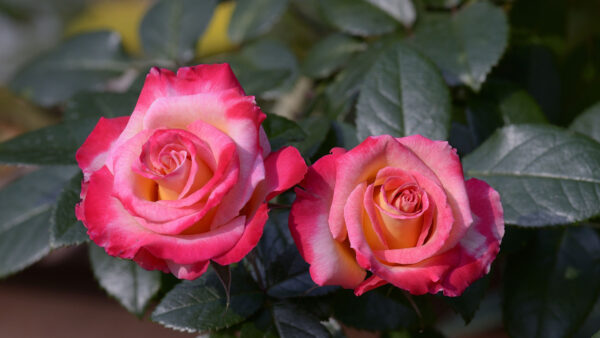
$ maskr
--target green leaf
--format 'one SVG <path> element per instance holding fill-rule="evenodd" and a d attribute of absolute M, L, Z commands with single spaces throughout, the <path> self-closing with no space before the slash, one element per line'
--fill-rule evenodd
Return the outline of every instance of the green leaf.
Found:
<path fill-rule="evenodd" d="M 424 3 L 428 6 L 434 7 L 437 8 L 451 8 L 456 7 L 461 4 L 464 0 L 424 0 Z"/>
<path fill-rule="evenodd" d="M 467 176 L 480 178 L 486 181 L 500 193 L 506 223 L 525 226 L 540 226 L 573 223 L 600 214 L 600 144 L 588 138 L 556 127 L 537 125 L 513 125 L 501 129 L 471 154 L 463 159 L 463 166 Z"/>
<path fill-rule="evenodd" d="M 512 255 L 508 258 L 504 289 L 504 320 L 506 328 L 511 337 L 544 338 L 571 336 L 582 323 L 592 308 L 600 292 L 600 239 L 595 231 L 584 227 L 572 227 L 567 229 L 546 229 L 538 232 L 536 240 L 529 244 L 526 250 L 518 254 Z"/>
<path fill-rule="evenodd" d="M 325 92 L 328 103 L 328 115 L 342 120 L 348 112 L 354 105 L 356 96 L 360 89 L 368 72 L 375 63 L 381 53 L 398 40 L 393 38 L 391 39 L 384 39 L 371 43 L 365 51 L 352 57 L 345 68 L 336 77 L 332 84 L 327 87 Z"/>
<path fill-rule="evenodd" d="M 479 95 L 468 101 L 467 119 L 478 144 L 487 139 L 496 129 L 505 125 L 515 124 L 536 123 L 548 123 L 537 102 L 525 91 L 509 83 L 496 82 L 492 83 L 488 82 Z"/>
<path fill-rule="evenodd" d="M 278 257 L 284 253 L 288 247 L 293 246 L 294 242 L 289 231 L 288 227 L 289 209 L 275 208 L 269 211 L 269 217 L 264 227 L 263 234 L 256 248 L 256 251 L 260 259 L 260 262 L 267 268 L 276 261 Z"/>
<path fill-rule="evenodd" d="M 450 125 L 450 98 L 448 90 L 442 78 L 434 67 L 416 52 L 402 43 L 398 43 L 395 47 L 388 50 L 378 58 L 374 66 L 368 74 L 362 87 L 357 106 L 357 131 L 358 139 L 362 140 L 371 135 L 389 134 L 397 137 L 418 134 L 434 139 L 447 139 Z"/>
<path fill-rule="evenodd" d="M 564 124 L 571 120 L 565 112 L 563 107 L 567 107 L 563 100 L 564 94 L 561 87 L 565 86 L 559 72 L 557 61 L 553 51 L 549 48 L 540 44 L 532 44 L 522 45 L 512 44 L 496 70 L 502 77 L 518 84 L 534 97 L 536 101 L 541 107 L 545 115 L 552 123 L 559 124 Z M 582 86 L 572 86 L 581 90 Z"/>
<path fill-rule="evenodd" d="M 144 50 L 150 56 L 185 62 L 191 60 L 194 56 L 194 50 L 198 39 L 202 34 L 208 25 L 217 2 L 216 0 L 160 0 L 145 14 L 140 27 L 140 36 Z"/>
<path fill-rule="evenodd" d="M 284 93 L 291 90 L 299 74 L 298 64 L 294 55 L 286 46 L 279 42 L 272 40 L 261 40 L 247 46 L 238 53 L 228 60 L 238 79 L 247 93 L 251 95 L 259 95 L 264 98 L 269 99 L 275 98 Z"/>
<path fill-rule="evenodd" d="M 331 122 L 328 118 L 321 116 L 311 116 L 305 119 L 304 119 L 299 122 L 302 128 L 305 132 L 307 136 L 304 141 L 298 144 L 298 148 L 302 155 L 307 159 L 309 159 L 316 155 L 326 138 L 331 127 Z"/>
<path fill-rule="evenodd" d="M 501 85 L 496 88 L 495 97 L 498 103 L 498 107 L 505 125 L 514 124 L 541 123 L 539 124 L 548 123 L 540 107 L 532 96 L 528 94 L 525 90 L 506 87 L 502 87 Z"/>
<path fill-rule="evenodd" d="M 416 10 L 411 0 L 366 0 L 366 1 L 379 8 L 403 24 L 404 26 L 409 27 L 415 22 L 416 18 Z"/>
<path fill-rule="evenodd" d="M 573 336 L 575 338 L 589 338 L 587 337 L 596 338 L 600 338 L 600 330 L 598 324 L 600 321 L 600 297 L 598 297 L 595 302 L 594 306 L 587 317 L 584 322 Z"/>
<path fill-rule="evenodd" d="M 327 294 L 338 288 L 330 286 L 320 287 L 311 279 L 309 272 L 309 266 L 300 255 L 295 245 L 291 245 L 286 247 L 284 251 L 276 257 L 274 261 L 267 267 L 267 277 L 269 286 L 267 290 L 267 294 L 272 297 L 284 299 L 283 298 L 314 296 L 319 296 Z"/>
<path fill-rule="evenodd" d="M 227 306 L 229 306 L 230 301 L 231 279 L 231 270 L 229 265 L 223 266 L 210 260 L 210 265 L 213 270 L 217 276 L 223 287 L 225 292 L 227 301 L 226 302 Z"/>
<path fill-rule="evenodd" d="M 309 266 L 300 255 L 295 245 L 288 228 L 289 209 L 272 209 L 269 214 L 269 218 L 265 225 L 263 235 L 255 250 L 258 256 L 261 269 L 261 278 L 266 282 L 267 294 L 272 297 L 279 298 L 286 298 L 308 296 L 319 296 L 330 292 L 336 289 L 335 287 L 320 287 L 313 282 L 308 271 Z"/>
<path fill-rule="evenodd" d="M 52 211 L 52 216 L 50 222 L 50 244 L 52 248 L 56 248 L 66 246 L 80 244 L 89 241 L 84 225 L 75 217 L 75 205 L 80 202 L 81 183 L 83 178 L 82 173 L 77 173 L 66 185 L 60 195 Z"/>
<path fill-rule="evenodd" d="M 228 34 L 231 40 L 238 43 L 247 40 L 257 37 L 270 30 L 276 22 L 280 19 L 288 4 L 288 0 L 247 0 L 237 2 L 236 7 L 233 13 L 228 30 Z"/>
<path fill-rule="evenodd" d="M 68 102 L 63 115 L 64 121 L 81 120 L 79 119 L 92 118 L 99 119 L 100 117 L 111 118 L 131 115 L 135 107 L 140 92 L 111 93 L 107 92 L 103 93 L 98 93 L 84 92 L 76 95 Z"/>
<path fill-rule="evenodd" d="M 489 274 L 474 282 L 458 297 L 444 297 L 444 300 L 449 303 L 456 312 L 460 314 L 466 324 L 470 323 L 479 308 L 489 284 L 490 275 Z"/>
<path fill-rule="evenodd" d="M 348 123 L 344 122 L 333 121 L 332 125 L 332 129 L 336 136 L 336 143 L 340 146 L 348 150 L 356 147 L 359 143 L 357 136 L 356 128 L 352 125 Z"/>
<path fill-rule="evenodd" d="M 269 139 L 272 150 L 273 152 L 285 146 L 292 145 L 305 139 L 306 134 L 298 124 L 286 118 L 273 114 L 266 113 L 267 117 L 262 125 Z"/>
<path fill-rule="evenodd" d="M 572 122 L 569 129 L 580 133 L 588 136 L 600 142 L 600 102 L 587 109 Z"/>
<path fill-rule="evenodd" d="M 366 36 L 380 35 L 394 31 L 397 27 L 397 22 L 391 17 L 376 7 L 363 0 L 324 0 L 319 2 L 320 7 L 326 18 L 333 26 L 342 31 L 353 35 Z"/>
<path fill-rule="evenodd" d="M 335 293 L 333 300 L 334 317 L 346 325 L 359 329 L 370 330 L 391 330 L 409 326 L 417 320 L 415 312 L 407 305 L 385 295 L 381 294 L 379 290 L 370 291 L 358 297 L 354 295 L 352 291 L 345 290 Z"/>
<path fill-rule="evenodd" d="M 279 337 L 277 330 L 273 321 L 273 316 L 271 311 L 272 307 L 264 307 L 255 315 L 254 315 L 252 320 L 245 322 L 240 331 L 240 338 L 275 338 Z"/>
<path fill-rule="evenodd" d="M 14 90 L 31 99 L 40 105 L 49 106 L 64 101 L 79 91 L 97 89 L 107 80 L 117 76 L 127 69 L 127 64 L 121 46 L 121 39 L 118 33 L 104 31 L 78 35 L 64 42 L 50 52 L 35 59 L 17 74 L 10 85 Z"/>
<path fill-rule="evenodd" d="M 209 271 L 194 281 L 185 281 L 179 284 L 164 297 L 152 314 L 152 319 L 167 327 L 191 332 L 222 329 L 240 323 L 258 310 L 262 305 L 264 296 L 249 277 L 243 266 L 239 264 L 232 271 L 232 280 L 230 304 L 228 308 L 226 302 L 227 298 L 219 279 L 213 271 Z"/>
<path fill-rule="evenodd" d="M 424 19 L 417 27 L 413 40 L 414 45 L 439 66 L 450 84 L 463 83 L 477 91 L 481 86 L 490 70 L 499 60 L 507 45 L 508 39 L 508 26 L 504 11 L 486 2 L 476 2 L 463 8 L 456 14 L 434 14 Z"/>
<path fill-rule="evenodd" d="M 290 303 L 278 303 L 273 306 L 272 312 L 275 325 L 280 337 L 284 338 L 291 337 L 329 337 L 330 335 L 326 328 L 322 326 L 317 318 Z"/>
<path fill-rule="evenodd" d="M 145 309 L 151 299 L 158 291 L 160 287 L 160 272 L 156 271 L 149 271 L 145 270 L 132 261 L 109 256 L 103 249 L 94 244 L 90 243 L 89 250 L 90 261 L 94 275 L 103 289 L 129 311 L 139 316 L 143 315 Z"/>
<path fill-rule="evenodd" d="M 346 64 L 354 53 L 367 49 L 365 44 L 342 34 L 333 34 L 317 42 L 310 50 L 302 66 L 302 70 L 305 75 L 314 78 L 324 78 L 329 76 Z"/>
<path fill-rule="evenodd" d="M 462 158 L 462 156 L 471 152 L 476 148 L 477 144 L 474 138 L 474 132 L 464 124 L 456 122 L 451 123 L 450 133 L 448 141 L 452 147 L 456 148 L 458 153 Z M 498 126 L 494 125 L 494 129 Z"/>
<path fill-rule="evenodd" d="M 277 338 L 278 336 L 274 328 L 271 327 L 270 330 L 265 331 L 257 328 L 255 324 L 251 322 L 246 322 L 242 327 L 240 331 L 240 338 Z"/>
<path fill-rule="evenodd" d="M 27 175 L 3 188 L 0 193 L 0 278 L 19 271 L 39 260 L 49 252 L 49 227 L 53 205 L 62 187 L 77 170 L 73 167 L 51 167 L 39 170 Z"/>
<path fill-rule="evenodd" d="M 47 127 L 23 134 L 5 142 L 0 144 L 0 163 L 15 164 L 37 164 L 41 165 L 64 164 L 75 164 L 75 154 L 77 150 L 83 143 L 96 124 L 98 119 L 91 118 L 81 120 L 67 122 Z"/>

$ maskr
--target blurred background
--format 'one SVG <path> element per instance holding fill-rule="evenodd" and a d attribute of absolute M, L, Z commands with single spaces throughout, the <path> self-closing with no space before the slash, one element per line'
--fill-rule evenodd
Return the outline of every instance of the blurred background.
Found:
<path fill-rule="evenodd" d="M 85 92 L 94 91 L 121 93 L 113 99 L 119 102 L 118 108 L 108 105 L 103 113 L 120 115 L 132 110 L 146 72 L 152 65 L 173 69 L 186 64 L 229 61 L 247 92 L 258 97 L 263 110 L 294 119 L 314 103 L 322 76 L 304 63 L 309 48 L 330 30 L 331 22 L 322 19 L 316 0 L 293 0 L 275 16 L 276 23 L 266 22 L 266 29 L 245 30 L 243 22 L 251 19 L 239 15 L 233 29 L 229 26 L 236 6 L 235 1 L 220 1 L 193 49 L 175 49 L 173 55 L 158 45 L 165 39 L 158 23 L 169 19 L 160 16 L 160 11 L 143 19 L 156 2 L 148 0 L 0 0 L 0 142 L 25 132 L 57 123 L 67 114 L 75 114 L 91 101 Z M 566 126 L 583 110 L 600 100 L 600 0 L 516 0 L 493 2 L 507 12 L 510 26 L 509 47 L 489 76 L 490 80 L 509 81 L 525 91 L 543 111 L 546 119 L 555 124 Z M 88 263 L 87 250 L 83 245 L 59 249 L 29 268 L 0 281 L 0 337 L 187 337 L 196 335 L 176 332 L 151 322 L 146 315 L 139 318 L 129 313 L 100 288 Z M 459 316 L 449 314 L 438 329 L 452 337 L 506 337 L 502 327 L 500 297 L 498 292 L 489 292 L 472 324 L 467 329 Z M 467 153 L 486 138 L 497 126 L 489 130 L 460 111 L 451 136 L 452 144 Z M 416 11 L 455 7 L 461 0 L 424 0 L 415 2 Z M 33 168 L 0 166 L 0 187 Z M 455 106 L 460 108 L 465 88 L 454 89 Z M 474 123 L 480 132 L 465 138 L 459 136 Z M 354 53 L 365 49 L 364 42 L 345 45 Z M 139 31 L 145 19 L 147 27 L 144 46 Z M 76 46 L 82 50 L 80 57 L 64 52 Z M 485 103 L 474 100 L 473 109 L 486 109 Z M 368 334 L 351 331 L 351 335 L 364 337 Z M 76 40 L 83 34 L 88 34 L 84 40 Z M 400 34 L 412 34 L 409 28 Z M 152 34 L 158 34 L 158 42 L 153 39 Z"/>

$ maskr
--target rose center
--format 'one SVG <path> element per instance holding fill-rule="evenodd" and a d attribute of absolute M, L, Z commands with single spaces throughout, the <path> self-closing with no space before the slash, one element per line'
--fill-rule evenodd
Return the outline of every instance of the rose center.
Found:
<path fill-rule="evenodd" d="M 394 182 L 385 182 L 389 184 L 384 184 L 383 189 L 386 193 L 384 195 L 384 201 L 390 208 L 400 212 L 398 213 L 411 214 L 418 213 L 422 208 L 422 191 L 415 183 L 408 183 L 396 188 L 390 187 L 390 183 Z"/>
<path fill-rule="evenodd" d="M 210 148 L 206 143 L 187 131 L 176 129 L 156 131 L 144 145 L 140 155 L 138 165 L 134 169 L 144 177 L 150 180 L 155 187 L 151 190 L 155 191 L 148 199 L 153 201 L 162 200 L 172 200 L 182 198 L 202 187 L 212 178 L 215 167 L 214 157 Z"/>
<path fill-rule="evenodd" d="M 389 249 L 398 249 L 412 247 L 422 244 L 423 231 L 427 231 L 429 222 L 429 212 L 429 198 L 413 176 L 405 172 L 397 171 L 390 173 L 393 175 L 383 176 L 392 170 L 382 171 L 381 177 L 375 180 L 373 188 L 373 200 L 376 212 L 371 212 L 370 218 L 376 232 L 381 240 L 377 241 L 371 238 L 370 242 L 373 247 L 384 248 L 379 243 Z"/>
<path fill-rule="evenodd" d="M 185 149 L 181 149 L 181 146 L 177 145 L 166 145 L 161 151 L 158 157 L 158 166 L 154 166 L 154 170 L 160 175 L 166 175 L 174 171 L 183 165 L 190 159 L 189 152 Z"/>

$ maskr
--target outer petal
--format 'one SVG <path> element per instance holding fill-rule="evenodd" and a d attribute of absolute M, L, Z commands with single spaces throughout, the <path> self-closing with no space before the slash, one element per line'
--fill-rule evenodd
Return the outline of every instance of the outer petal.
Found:
<path fill-rule="evenodd" d="M 158 97 L 189 95 L 200 93 L 217 92 L 229 89 L 235 89 L 240 95 L 244 95 L 244 92 L 228 64 L 214 64 L 212 65 L 200 65 L 192 67 L 186 67 L 180 68 L 176 74 L 167 69 L 152 68 L 146 77 L 146 79 L 136 107 L 136 111 L 146 110 Z"/>
<path fill-rule="evenodd" d="M 98 245 L 105 248 L 108 254 L 129 259 L 134 258 L 142 247 L 154 257 L 185 265 L 207 260 L 222 255 L 234 246 L 242 236 L 245 224 L 245 218 L 241 216 L 213 231 L 197 235 L 189 235 L 169 236 L 161 235 L 143 228 L 129 213 L 118 200 L 112 196 L 113 184 L 113 177 L 106 167 L 92 174 L 88 193 L 82 206 L 89 237 Z"/>
<path fill-rule="evenodd" d="M 297 149 L 293 147 L 285 147 L 271 154 L 265 159 L 266 183 L 266 190 L 268 193 L 266 199 L 269 200 L 298 183 L 303 179 L 307 171 L 307 167 L 304 160 Z"/>
<path fill-rule="evenodd" d="M 457 251 L 460 256 L 460 263 L 446 278 L 444 282 L 444 294 L 448 296 L 458 296 L 474 281 L 488 273 L 492 263 L 499 251 L 501 240 L 504 234 L 504 226 L 503 211 L 499 194 L 485 182 L 477 179 L 471 179 L 465 183 L 469 195 L 470 205 L 474 215 L 474 223 L 453 251 Z"/>
<path fill-rule="evenodd" d="M 464 181 L 464 177 L 461 163 L 456 151 L 447 142 L 441 141 L 434 141 L 419 135 L 415 135 L 396 139 L 411 150 L 434 172 L 444 188 L 449 202 L 454 212 L 455 224 L 443 250 L 446 250 L 455 246 L 458 241 L 462 238 L 473 221 L 470 208 Z"/>
<path fill-rule="evenodd" d="M 192 280 L 197 278 L 201 276 L 208 268 L 210 261 L 207 260 L 191 264 L 178 264 L 171 261 L 165 261 L 168 267 L 170 272 L 178 278 L 181 279 Z"/>
<path fill-rule="evenodd" d="M 354 290 L 355 295 L 358 296 L 362 295 L 366 292 L 387 284 L 389 284 L 384 280 L 375 275 L 373 275 L 367 279 L 357 287 Z"/>
<path fill-rule="evenodd" d="M 117 145 L 121 144 L 132 137 L 143 129 L 144 116 L 152 104 L 160 98 L 192 95 L 203 93 L 218 93 L 223 91 L 232 90 L 236 96 L 244 96 L 244 92 L 228 64 L 216 64 L 214 65 L 200 65 L 193 67 L 185 67 L 179 69 L 177 75 L 171 71 L 167 69 L 152 68 L 146 77 L 145 82 L 136 106 L 131 116 L 129 123 L 117 141 Z"/>
<path fill-rule="evenodd" d="M 133 260 L 143 268 L 147 270 L 159 270 L 165 273 L 169 273 L 170 269 L 164 260 L 156 257 L 143 248 L 141 248 L 134 257 Z"/>
<path fill-rule="evenodd" d="M 249 253 L 258 243 L 262 235 L 265 224 L 268 218 L 268 212 L 267 204 L 263 203 L 246 226 L 244 233 L 236 245 L 223 255 L 212 259 L 212 260 L 221 265 L 228 265 L 239 261 Z"/>
<path fill-rule="evenodd" d="M 313 280 L 320 285 L 340 285 L 346 288 L 353 288 L 357 286 L 364 280 L 366 273 L 356 262 L 355 254 L 346 243 L 341 243 L 333 239 L 328 223 L 329 210 L 335 182 L 335 160 L 338 155 L 326 155 L 317 161 L 314 165 L 310 167 L 304 180 L 300 185 L 307 190 L 296 189 L 296 200 L 292 207 L 289 220 L 290 230 L 301 254 L 310 265 L 310 273 Z"/>
<path fill-rule="evenodd" d="M 129 119 L 128 115 L 127 117 L 122 117 L 107 119 L 102 117 L 81 147 L 77 150 L 76 159 L 80 168 L 84 173 L 86 181 L 92 173 L 104 166 L 107 157 L 113 144 L 117 139 L 125 127 Z"/>

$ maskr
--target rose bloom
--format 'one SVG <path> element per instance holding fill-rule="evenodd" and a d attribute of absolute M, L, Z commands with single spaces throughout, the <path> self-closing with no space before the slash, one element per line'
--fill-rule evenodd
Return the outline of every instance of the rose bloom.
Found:
<path fill-rule="evenodd" d="M 262 234 L 268 211 L 266 201 L 299 182 L 306 172 L 306 166 L 298 151 L 290 146 L 273 153 L 261 124 L 265 117 L 251 95 L 247 97 L 227 64 L 180 68 L 176 74 L 168 70 L 153 68 L 148 75 L 132 116 L 100 120 L 75 156 L 84 174 L 80 204 L 76 208 L 77 217 L 87 226 L 89 237 L 110 255 L 133 260 L 145 269 L 169 272 L 182 279 L 194 279 L 206 271 L 210 261 L 225 265 L 241 260 L 257 243 Z"/>
<path fill-rule="evenodd" d="M 368 138 L 350 152 L 337 148 L 310 167 L 304 180 L 296 190 L 297 198 L 292 207 L 289 225 L 294 239 L 304 259 L 309 263 L 311 277 L 318 285 L 337 285 L 354 289 L 356 296 L 389 282 L 416 295 L 441 292 L 448 296 L 459 296 L 470 283 L 486 274 L 498 252 L 504 232 L 503 212 L 498 193 L 484 182 L 476 179 L 465 182 L 460 162 L 455 150 L 446 142 L 430 140 L 421 136 L 397 138 L 385 135 Z M 367 279 L 367 271 L 372 272 Z"/>

